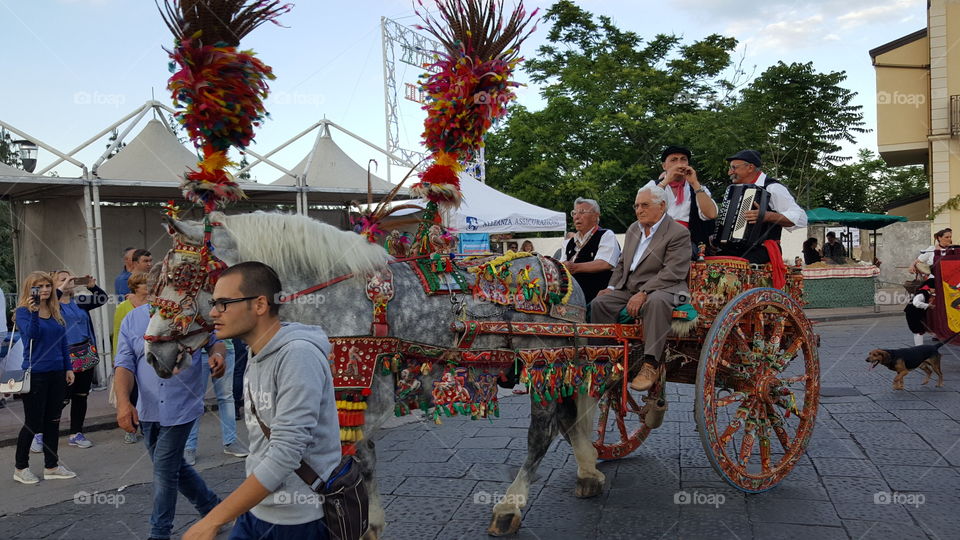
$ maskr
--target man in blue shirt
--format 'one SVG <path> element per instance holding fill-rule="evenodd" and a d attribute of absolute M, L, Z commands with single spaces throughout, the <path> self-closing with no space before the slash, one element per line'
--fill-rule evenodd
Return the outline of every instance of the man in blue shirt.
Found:
<path fill-rule="evenodd" d="M 194 469 L 183 461 L 184 448 L 193 423 L 200 417 L 204 409 L 203 398 L 206 382 L 200 365 L 201 351 L 194 352 L 192 365 L 168 379 L 161 379 L 146 360 L 144 352 L 144 338 L 150 318 L 149 303 L 132 310 L 122 321 L 115 363 L 115 388 L 117 396 L 117 416 L 119 427 L 130 433 L 135 432 L 137 424 L 141 425 L 148 451 L 154 465 L 153 500 L 150 539 L 170 539 L 175 512 L 178 490 L 193 504 L 201 515 L 205 515 L 219 503 L 220 499 L 206 485 Z M 207 346 L 210 369 L 214 377 L 222 377 L 224 369 L 225 346 L 213 336 Z M 139 396 L 136 408 L 131 404 L 129 397 L 135 379 L 139 389 Z"/>
<path fill-rule="evenodd" d="M 136 249 L 137 248 L 129 247 L 124 249 L 123 254 L 124 269 L 115 279 L 114 285 L 115 293 L 118 298 L 118 302 L 125 300 L 125 295 L 130 292 L 128 284 L 128 280 L 131 275 L 134 263 L 133 260 L 133 254 Z"/>

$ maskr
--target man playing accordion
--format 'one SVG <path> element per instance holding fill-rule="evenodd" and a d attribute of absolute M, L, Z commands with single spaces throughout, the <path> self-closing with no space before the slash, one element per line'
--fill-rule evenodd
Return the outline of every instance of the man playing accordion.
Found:
<path fill-rule="evenodd" d="M 750 232 L 750 242 L 726 242 L 721 238 L 716 238 L 720 255 L 738 256 L 747 259 L 750 263 L 761 264 L 773 261 L 775 267 L 783 265 L 779 242 L 783 228 L 791 230 L 808 225 L 805 211 L 798 205 L 786 186 L 762 172 L 760 154 L 757 150 L 745 149 L 727 158 L 729 165 L 728 174 L 734 185 L 752 184 L 765 189 L 769 195 L 766 211 L 754 204 L 752 209 L 746 210 L 742 216 L 750 227 L 760 227 Z M 738 211 L 730 203 L 732 189 L 728 188 L 724 202 L 724 217 L 730 212 Z M 723 227 L 722 218 L 718 223 L 718 227 Z M 762 214 L 762 221 L 758 222 L 758 218 Z"/>

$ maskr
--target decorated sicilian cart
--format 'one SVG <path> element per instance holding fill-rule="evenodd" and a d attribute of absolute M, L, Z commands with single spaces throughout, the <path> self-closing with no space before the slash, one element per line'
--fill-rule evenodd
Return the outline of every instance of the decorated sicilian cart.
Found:
<path fill-rule="evenodd" d="M 444 210 L 459 203 L 458 174 L 482 144 L 482 135 L 513 97 L 511 75 L 531 18 L 520 6 L 505 16 L 498 0 L 438 0 L 439 21 L 424 13 L 425 28 L 445 46 L 422 84 L 429 97 L 424 144 L 431 151 L 430 162 L 410 190 L 428 200 L 420 229 L 409 244 L 380 230 L 382 219 L 390 213 L 385 204 L 367 210 L 358 221 L 358 235 L 304 217 L 271 213 L 224 215 L 215 209 L 244 196 L 227 169 L 229 148 L 245 148 L 262 116 L 271 69 L 237 46 L 246 33 L 290 8 L 282 3 L 221 0 L 202 3 L 166 2 L 164 16 L 176 37 L 170 87 L 181 110 L 178 115 L 203 157 L 197 169 L 184 175 L 184 197 L 203 206 L 202 221 L 182 221 L 171 203 L 166 224 L 174 245 L 162 261 L 146 343 L 146 357 L 161 377 L 170 377 L 205 342 L 212 327 L 206 307 L 220 270 L 243 260 L 259 260 L 275 268 L 285 288 L 284 318 L 323 326 L 334 346 L 329 360 L 334 379 L 343 453 L 356 455 L 371 497 L 369 538 L 378 538 L 385 524 L 375 479 L 374 433 L 388 417 L 420 410 L 439 423 L 448 416 L 495 418 L 499 413 L 497 386 L 528 385 L 531 402 L 527 458 L 503 500 L 494 506 L 489 534 L 515 533 L 536 467 L 558 434 L 570 441 L 578 464 L 575 495 L 588 498 L 602 492 L 604 479 L 596 460 L 621 458 L 634 451 L 660 422 L 674 399 L 666 382 L 695 383 L 695 416 L 707 456 L 726 482 L 751 493 L 772 488 L 787 474 L 805 450 L 814 423 L 819 385 L 816 338 L 802 311 L 802 277 L 794 274 L 779 288 L 768 287 L 773 278 L 768 268 L 752 268 L 740 259 L 709 259 L 693 264 L 690 274 L 691 303 L 677 311 L 662 379 L 644 396 L 626 391 L 643 339 L 643 326 L 634 322 L 606 325 L 587 324 L 583 294 L 564 266 L 549 257 L 528 253 L 464 257 L 451 253 L 451 238 L 441 219 Z M 408 463 L 408 474 L 416 475 L 426 464 Z"/>

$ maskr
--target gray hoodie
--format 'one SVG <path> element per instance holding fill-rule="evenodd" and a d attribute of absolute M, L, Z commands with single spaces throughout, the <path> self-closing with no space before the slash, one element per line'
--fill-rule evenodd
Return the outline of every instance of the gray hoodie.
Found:
<path fill-rule="evenodd" d="M 338 421 L 332 377 L 328 361 L 331 345 L 321 327 L 292 323 L 283 323 L 279 331 L 255 357 L 251 355 L 244 378 L 245 417 L 250 438 L 250 453 L 246 460 L 246 474 L 253 475 L 272 493 L 250 511 L 258 518 L 273 524 L 289 525 L 306 523 L 323 517 L 322 502 L 295 473 L 302 459 L 326 480 L 341 459 Z M 257 416 L 271 431 L 270 440 L 266 438 L 251 410 L 251 400 L 255 403 Z"/>

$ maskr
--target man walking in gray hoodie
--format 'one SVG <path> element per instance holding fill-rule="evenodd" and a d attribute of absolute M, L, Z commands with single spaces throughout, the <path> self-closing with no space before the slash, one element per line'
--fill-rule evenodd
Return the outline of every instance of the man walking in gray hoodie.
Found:
<path fill-rule="evenodd" d="M 281 322 L 279 316 L 281 283 L 274 270 L 261 262 L 245 262 L 233 266 L 223 272 L 215 286 L 210 312 L 219 339 L 240 338 L 248 345 L 250 354 L 244 384 L 246 403 L 245 415 L 250 439 L 250 453 L 246 460 L 247 480 L 187 532 L 185 539 L 214 539 L 218 527 L 237 518 L 230 539 L 324 539 L 328 537 L 323 517 L 322 500 L 294 472 L 303 460 L 325 481 L 340 462 L 341 451 L 333 382 L 327 358 L 331 346 L 321 327 Z M 270 439 L 261 429 L 257 419 L 270 429 Z"/>

